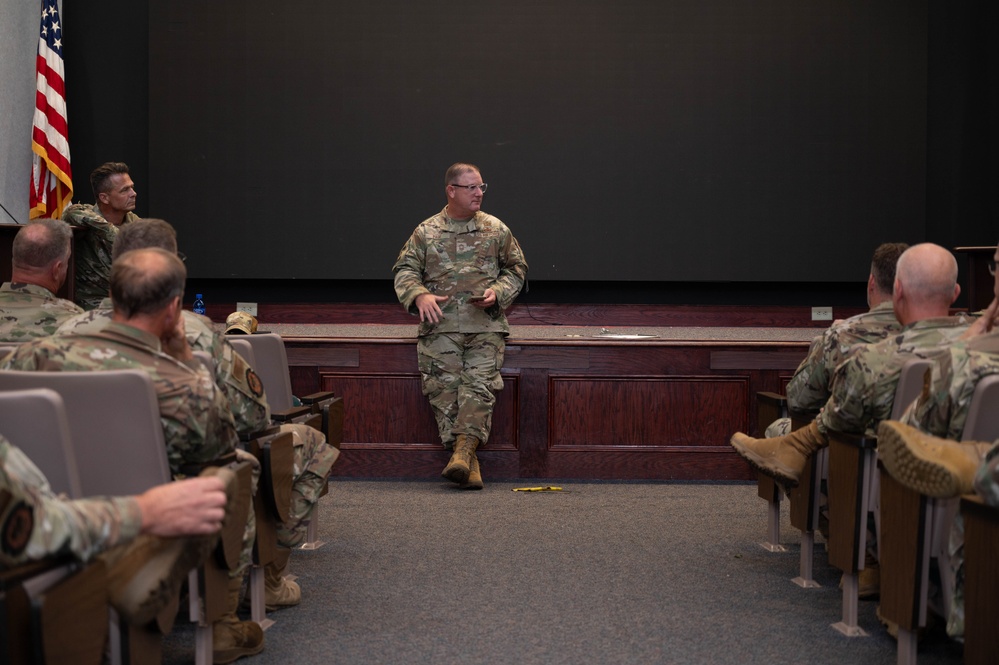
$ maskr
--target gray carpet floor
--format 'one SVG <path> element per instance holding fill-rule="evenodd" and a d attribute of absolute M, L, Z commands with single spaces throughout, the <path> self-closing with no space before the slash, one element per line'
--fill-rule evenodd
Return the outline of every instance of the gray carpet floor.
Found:
<path fill-rule="evenodd" d="M 815 547 L 815 576 L 822 588 L 803 590 L 790 581 L 798 573 L 800 540 L 783 513 L 782 539 L 789 551 L 771 554 L 760 546 L 766 531 L 765 506 L 752 483 L 719 484 L 525 481 L 488 483 L 482 492 L 464 492 L 443 481 L 334 480 L 320 504 L 322 549 L 294 552 L 291 568 L 304 589 L 302 605 L 271 614 L 277 623 L 266 632 L 266 649 L 260 655 L 241 661 L 252 665 L 332 663 L 740 663 L 844 663 L 887 664 L 896 662 L 896 644 L 875 619 L 875 601 L 861 601 L 859 624 L 870 636 L 847 639 L 829 626 L 841 618 L 840 574 L 829 566 L 823 546 Z M 938 628 L 930 630 L 918 649 L 920 665 L 960 664 L 963 650 Z M 189 663 L 193 657 L 193 631 L 180 621 L 164 646 L 165 663 Z M 560 484 L 562 492 L 513 493 L 514 487 Z"/>

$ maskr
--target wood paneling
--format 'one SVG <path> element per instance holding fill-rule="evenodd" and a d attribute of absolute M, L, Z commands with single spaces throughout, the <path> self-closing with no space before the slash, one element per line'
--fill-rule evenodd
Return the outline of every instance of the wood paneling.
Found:
<path fill-rule="evenodd" d="M 755 475 L 727 443 L 734 431 L 753 431 L 757 424 L 750 396 L 761 390 L 781 391 L 788 377 L 787 365 L 801 361 L 807 350 L 807 342 L 670 342 L 661 340 L 633 343 L 604 340 L 556 339 L 517 340 L 508 345 L 504 370 L 505 389 L 498 394 L 490 441 L 480 451 L 485 479 L 517 478 L 608 479 L 752 479 Z M 440 445 L 433 416 L 421 389 L 414 339 L 286 339 L 294 392 L 301 395 L 329 389 L 345 400 L 343 452 L 333 474 L 360 477 L 437 477 L 449 454 Z M 737 360 L 718 365 L 718 356 Z"/>
<path fill-rule="evenodd" d="M 434 417 L 421 388 L 420 376 L 416 374 L 347 374 L 323 373 L 321 377 L 321 390 L 328 390 L 343 398 L 345 411 L 342 450 L 389 448 L 442 450 Z M 504 389 L 498 393 L 494 411 L 492 432 L 487 446 L 490 451 L 517 450 L 515 424 L 517 420 L 518 385 L 517 376 L 504 374 Z"/>
<path fill-rule="evenodd" d="M 551 378 L 549 392 L 549 449 L 554 450 L 618 450 L 629 447 L 664 450 L 686 447 L 725 446 L 732 433 L 748 428 L 748 382 L 745 378 L 703 377 L 620 377 L 560 376 Z"/>

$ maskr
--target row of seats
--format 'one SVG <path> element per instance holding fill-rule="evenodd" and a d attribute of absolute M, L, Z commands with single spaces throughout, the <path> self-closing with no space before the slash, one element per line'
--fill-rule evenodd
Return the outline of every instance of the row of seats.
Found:
<path fill-rule="evenodd" d="M 0 372 L 0 415 L 4 435 L 38 465 L 55 491 L 73 498 L 100 495 L 132 495 L 171 480 L 156 394 L 148 375 L 136 369 L 104 372 Z M 86 566 L 71 562 L 51 562 L 5 571 L 0 582 L 0 608 L 5 640 L 4 662 L 99 662 L 103 654 L 104 636 L 110 634 L 112 663 L 160 661 L 162 635 L 171 631 L 178 607 L 167 608 L 151 630 L 138 630 L 119 623 L 107 604 L 102 565 L 99 560 Z M 262 568 L 276 556 L 276 524 L 286 518 L 291 496 L 294 454 L 291 436 L 273 427 L 245 439 L 244 446 L 262 463 L 261 486 L 253 501 L 258 524 L 250 586 L 251 616 L 265 629 L 274 623 L 265 614 Z M 278 335 L 263 334 L 230 339 L 260 376 L 272 404 L 290 407 L 273 409 L 274 422 L 303 422 L 322 430 L 331 444 L 338 447 L 342 438 L 343 402 L 328 392 L 303 398 L 303 406 L 294 407 L 284 343 Z M 195 662 L 212 662 L 212 624 L 224 609 L 228 571 L 237 565 L 246 515 L 236 516 L 222 535 L 218 553 L 190 575 L 188 617 L 196 626 Z M 248 465 L 234 465 L 248 494 L 251 479 Z M 316 513 L 304 548 L 318 548 Z M 81 604 L 77 587 L 86 584 L 88 602 Z M 89 639 L 76 639 L 82 628 Z M 117 461 L 112 469 L 104 462 L 109 459 Z"/>
<path fill-rule="evenodd" d="M 812 576 L 814 536 L 819 524 L 820 508 L 824 507 L 828 516 L 828 562 L 843 573 L 842 618 L 831 626 L 846 636 L 861 637 L 867 635 L 858 624 L 858 574 L 864 569 L 869 513 L 875 520 L 881 576 L 880 615 L 898 626 L 898 664 L 916 664 L 918 629 L 927 625 L 927 612 L 934 611 L 946 618 L 950 600 L 945 593 L 942 607 L 930 608 L 929 580 L 931 562 L 945 579 L 950 573 L 947 561 L 947 545 L 952 521 L 960 506 L 976 537 L 965 541 L 966 569 L 978 576 L 976 585 L 966 578 L 965 663 L 991 662 L 999 650 L 999 636 L 994 629 L 999 578 L 992 563 L 999 541 L 999 512 L 972 496 L 946 501 L 923 496 L 898 484 L 877 462 L 877 437 L 830 432 L 830 446 L 814 456 L 796 488 L 789 493 L 790 524 L 801 531 L 800 571 L 794 582 L 805 588 L 819 587 Z M 978 382 L 963 436 L 964 440 L 993 441 L 999 439 L 999 375 Z M 893 404 L 892 419 L 897 421 L 918 395 L 931 362 L 913 359 L 903 367 Z M 768 502 L 767 538 L 761 545 L 771 552 L 787 551 L 780 543 L 780 514 L 781 488 L 770 477 L 759 474 L 758 494 Z M 758 422 L 768 423 L 780 417 L 791 417 L 793 429 L 808 424 L 816 414 L 788 413 L 786 399 L 774 393 L 758 394 Z"/>

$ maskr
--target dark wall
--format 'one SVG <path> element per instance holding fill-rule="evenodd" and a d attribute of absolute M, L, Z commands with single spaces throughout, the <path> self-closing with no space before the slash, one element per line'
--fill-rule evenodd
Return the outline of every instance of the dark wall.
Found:
<path fill-rule="evenodd" d="M 97 3 L 65 2 L 62 13 L 65 29 L 64 57 L 67 95 L 68 128 L 72 159 L 76 202 L 94 203 L 89 177 L 94 168 L 108 161 L 123 161 L 128 164 L 139 195 L 140 215 L 148 210 L 145 186 L 149 179 L 149 144 L 148 3 L 143 0 L 103 0 Z"/>
<path fill-rule="evenodd" d="M 994 243 L 995 118 L 995 10 L 986 2 L 855 2 L 832 9 L 828 3 L 629 3 L 573 3 L 561 12 L 513 2 L 462 18 L 479 26 L 464 47 L 455 46 L 448 16 L 437 3 L 300 4 L 245 3 L 237 14 L 191 2 L 100 3 L 98 7 L 67 5 L 65 21 L 87 39 L 66 44 L 76 191 L 89 192 L 86 173 L 107 158 L 129 161 L 140 192 L 139 214 L 165 217 L 178 226 L 195 288 L 247 300 L 391 300 L 387 268 L 415 223 L 443 206 L 441 171 L 455 157 L 480 162 L 492 187 L 484 206 L 512 224 L 532 263 L 532 301 L 607 301 L 856 304 L 870 249 L 882 239 L 929 240 L 948 245 Z M 313 52 L 304 50 L 302 25 L 314 26 Z M 226 47 L 210 58 L 207 41 Z M 643 20 L 648 11 L 659 12 L 659 23 Z"/>

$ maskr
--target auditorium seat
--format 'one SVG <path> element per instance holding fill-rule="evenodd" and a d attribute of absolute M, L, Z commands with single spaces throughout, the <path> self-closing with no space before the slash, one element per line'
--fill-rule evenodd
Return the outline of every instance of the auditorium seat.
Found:
<path fill-rule="evenodd" d="M 30 388 L 50 388 L 62 396 L 79 471 L 81 492 L 85 496 L 139 494 L 153 486 L 172 481 L 156 394 L 149 376 L 140 370 L 125 370 L 82 372 L 32 372 L 0 371 L 0 390 L 16 390 Z M 206 564 L 191 572 L 189 580 L 191 600 L 189 616 L 196 624 L 196 662 L 210 664 L 212 657 L 212 623 L 224 612 L 227 592 L 227 573 L 224 566 L 238 560 L 246 519 L 245 513 L 228 523 L 220 538 L 219 556 L 209 558 Z M 119 624 L 112 619 L 111 628 L 112 662 L 122 662 L 128 658 L 118 648 L 124 644 L 158 645 L 160 640 L 150 640 L 139 631 Z M 241 481 L 241 492 L 249 492 L 250 475 L 247 464 L 232 465 Z M 158 623 L 161 632 L 169 632 L 174 618 L 163 612 Z M 130 630 L 129 639 L 121 639 L 123 630 Z"/>
<path fill-rule="evenodd" d="M 231 335 L 227 337 L 238 352 L 248 346 L 251 350 L 244 357 L 261 379 L 271 412 L 272 420 L 278 423 L 302 423 L 322 431 L 330 444 L 338 448 L 342 439 L 343 407 L 342 399 L 334 397 L 332 392 L 325 391 L 302 397 L 298 406 L 292 391 L 289 366 L 284 342 L 280 335 L 272 333 L 256 333 L 249 335 Z M 299 549 L 317 549 L 324 544 L 318 540 L 318 505 L 309 524 L 306 541 Z M 324 496 L 328 491 L 328 483 L 321 492 Z"/>
<path fill-rule="evenodd" d="M 949 614 L 951 598 L 943 593 L 940 606 L 932 607 L 929 595 L 931 562 L 935 561 L 945 588 L 949 585 L 948 545 L 952 522 L 960 506 L 960 499 L 936 499 L 922 495 L 899 484 L 882 468 L 880 473 L 882 524 L 880 537 L 882 568 L 881 615 L 898 625 L 898 665 L 912 665 L 916 662 L 918 629 L 926 625 L 928 612 L 932 611 L 944 617 Z M 977 383 L 961 439 L 971 441 L 994 441 L 999 438 L 999 375 L 990 375 Z M 973 601 L 969 606 L 966 599 L 966 626 L 973 626 L 965 641 L 966 653 L 976 653 L 983 639 L 986 643 L 996 641 L 994 615 L 968 617 L 969 607 L 980 607 L 981 598 L 976 592 L 990 593 L 980 588 L 972 589 L 966 576 L 965 590 L 972 593 Z M 994 571 L 994 549 L 985 554 L 989 569 Z M 971 559 L 980 561 L 981 553 L 970 553 Z M 991 512 L 984 510 L 975 514 L 989 516 Z"/>
<path fill-rule="evenodd" d="M 857 625 L 858 607 L 858 575 L 865 567 L 869 513 L 874 513 L 876 528 L 880 520 L 878 507 L 880 494 L 880 482 L 877 472 L 876 436 L 829 432 L 829 471 L 828 494 L 830 530 L 829 549 L 829 563 L 843 572 L 842 582 L 843 590 L 842 619 L 832 626 L 847 636 L 863 636 L 867 634 Z M 922 389 L 924 373 L 932 366 L 931 361 L 920 359 L 909 359 L 901 369 L 893 403 L 891 418 L 897 420 Z"/>
<path fill-rule="evenodd" d="M 0 650 L 0 660 L 9 663 L 101 663 L 108 630 L 108 599 L 105 564 L 99 560 L 84 564 L 63 558 L 30 563 L 0 571 L 0 630 L 4 636 Z M 81 497 L 80 482 L 63 404 L 59 394 L 47 389 L 0 392 L 0 433 L 25 453 L 45 475 L 53 491 L 74 498 Z"/>
<path fill-rule="evenodd" d="M 799 563 L 799 574 L 791 581 L 804 588 L 816 588 L 820 586 L 813 577 L 814 532 L 818 528 L 821 499 L 821 481 L 825 474 L 826 452 L 821 451 L 812 457 L 801 477 L 797 487 L 787 492 L 790 523 L 801 532 Z M 757 396 L 757 422 L 761 430 L 779 418 L 787 417 L 791 418 L 791 429 L 797 429 L 808 424 L 818 414 L 811 412 L 794 412 L 789 410 L 785 396 L 769 392 L 759 392 Z M 780 510 L 781 494 L 786 490 L 767 474 L 758 473 L 758 495 L 768 502 L 768 539 L 760 545 L 772 552 L 783 552 L 787 549 L 780 544 Z"/>
<path fill-rule="evenodd" d="M 83 497 L 75 455 L 72 445 L 63 402 L 60 394 L 46 388 L 0 392 L 0 433 L 24 452 L 41 471 L 48 481 L 53 492 L 73 498 Z"/>

